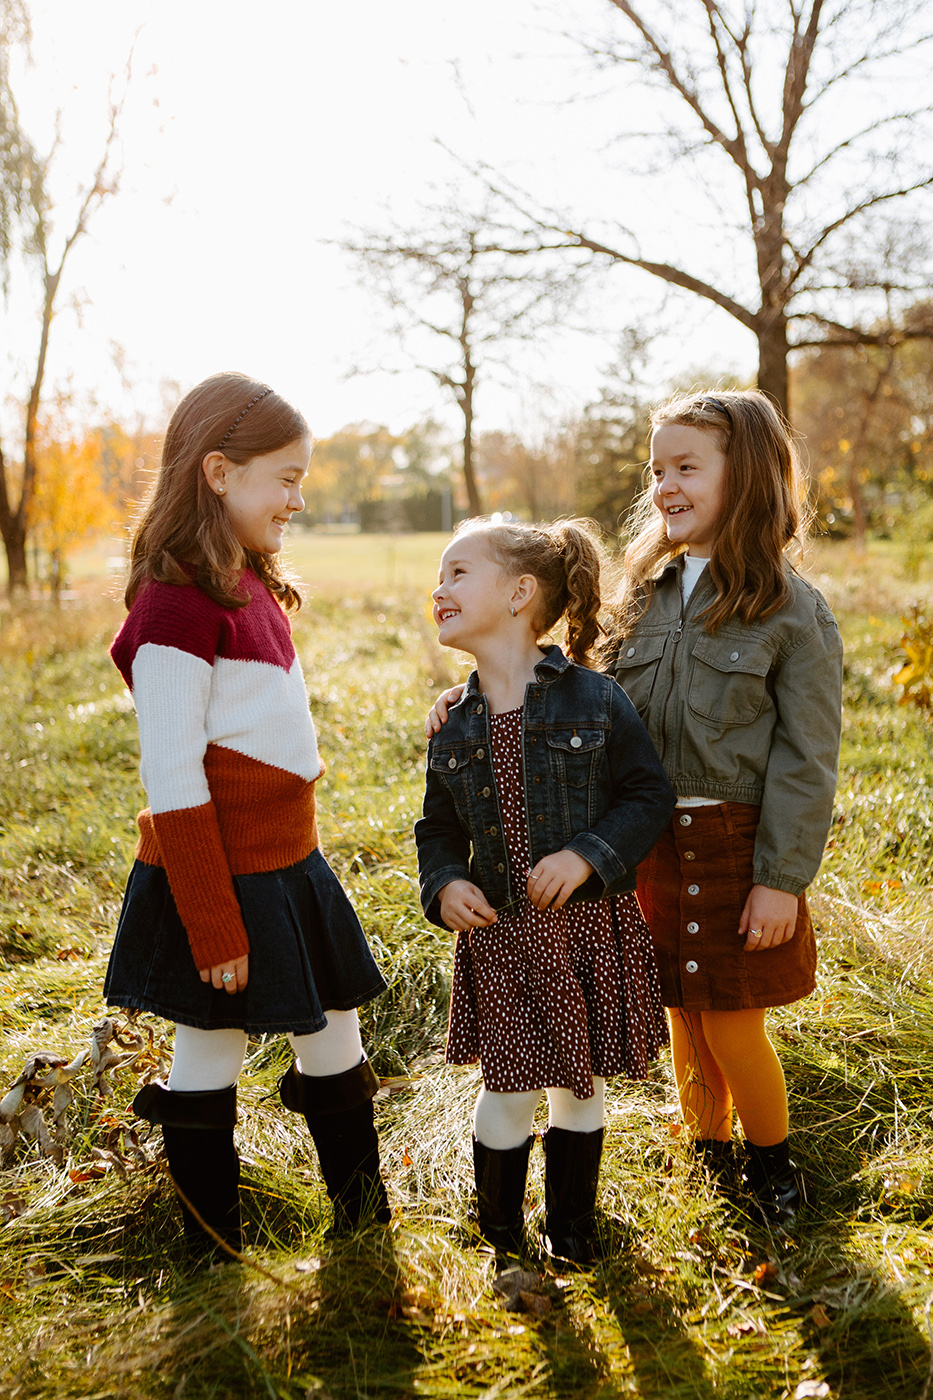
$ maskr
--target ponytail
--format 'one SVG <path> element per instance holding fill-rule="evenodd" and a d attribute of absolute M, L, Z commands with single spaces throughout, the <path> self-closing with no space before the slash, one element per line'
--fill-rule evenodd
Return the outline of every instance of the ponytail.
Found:
<path fill-rule="evenodd" d="M 458 532 L 482 532 L 491 554 L 500 565 L 514 575 L 530 574 L 537 580 L 539 587 L 535 605 L 534 624 L 539 636 L 544 635 L 563 618 L 567 619 L 566 650 L 573 661 L 583 666 L 590 665 L 590 652 L 602 631 L 598 618 L 601 605 L 600 576 L 605 557 L 596 526 L 586 519 L 563 520 L 537 527 L 517 522 L 496 524 L 484 519 L 471 519 L 460 525 Z"/>
<path fill-rule="evenodd" d="M 557 521 L 545 530 L 560 553 L 564 565 L 567 601 L 563 611 L 567 621 L 567 650 L 572 660 L 582 665 L 589 665 L 589 654 L 602 632 L 598 617 L 601 605 L 600 580 L 603 553 L 596 534 L 588 520 Z"/>

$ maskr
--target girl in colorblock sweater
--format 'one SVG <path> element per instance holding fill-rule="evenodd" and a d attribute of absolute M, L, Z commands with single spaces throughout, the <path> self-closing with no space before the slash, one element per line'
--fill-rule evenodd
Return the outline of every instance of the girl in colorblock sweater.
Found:
<path fill-rule="evenodd" d="M 142 779 L 148 798 L 105 984 L 108 1004 L 151 1011 L 176 1023 L 174 1060 L 168 1082 L 144 1087 L 133 1105 L 141 1116 L 162 1126 L 167 1159 L 180 1196 L 187 1240 L 196 1254 L 210 1253 L 217 1237 L 240 1249 L 239 1161 L 234 1144 L 236 1085 L 250 1034 L 287 1033 L 297 1058 L 279 1087 L 285 1106 L 305 1114 L 339 1229 L 353 1227 L 365 1218 L 389 1219 L 371 1103 L 379 1084 L 363 1052 L 356 1009 L 386 987 L 351 904 L 319 849 L 314 786 L 324 769 L 286 614 L 301 598 L 276 567 L 284 526 L 303 505 L 300 488 L 311 454 L 305 419 L 272 390 L 241 374 L 224 373 L 202 382 L 180 403 L 168 427 L 158 477 L 135 534 L 126 600 L 130 612 L 110 651 L 132 694 L 139 722 Z"/>

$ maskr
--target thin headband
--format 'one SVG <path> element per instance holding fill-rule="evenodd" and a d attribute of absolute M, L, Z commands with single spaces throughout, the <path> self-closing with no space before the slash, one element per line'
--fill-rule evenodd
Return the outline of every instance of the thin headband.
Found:
<path fill-rule="evenodd" d="M 252 399 L 234 421 L 230 427 L 221 439 L 216 450 L 222 451 L 225 445 L 239 424 L 255 404 L 274 391 L 270 387 L 266 387 Z"/>
<path fill-rule="evenodd" d="M 731 425 L 733 420 L 730 410 L 723 401 L 711 395 L 703 395 L 704 402 L 711 405 L 725 416 Z"/>

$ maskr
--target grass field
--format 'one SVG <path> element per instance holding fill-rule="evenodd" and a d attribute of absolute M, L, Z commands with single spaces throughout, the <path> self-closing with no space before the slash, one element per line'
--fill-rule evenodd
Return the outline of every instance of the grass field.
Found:
<path fill-rule="evenodd" d="M 302 1124 L 279 1110 L 271 1091 L 288 1058 L 283 1041 L 255 1042 L 241 1081 L 240 1141 L 249 1242 L 245 1264 L 192 1276 L 181 1257 L 177 1216 L 154 1136 L 141 1133 L 129 1107 L 140 1077 L 165 1058 L 167 1027 L 142 1016 L 143 1050 L 100 1097 L 88 1068 L 77 1073 L 60 1164 L 24 1135 L 0 1143 L 0 1395 L 14 1397 L 279 1397 L 283 1400 L 418 1397 L 603 1397 L 930 1399 L 933 1373 L 933 746 L 930 726 L 895 695 L 900 613 L 914 598 L 933 598 L 930 570 L 907 579 L 892 545 L 859 559 L 844 546 L 817 547 L 809 570 L 839 614 L 847 644 L 844 745 L 836 817 L 813 901 L 823 957 L 815 996 L 772 1016 L 792 1095 L 795 1155 L 807 1178 L 811 1209 L 795 1240 L 779 1244 L 719 1200 L 691 1170 L 676 1131 L 673 1084 L 664 1061 L 643 1085 L 612 1084 L 600 1198 L 606 1262 L 575 1277 L 543 1270 L 541 1316 L 503 1311 L 492 1290 L 493 1261 L 469 1241 L 469 1121 L 478 1073 L 441 1064 L 452 941 L 420 918 L 410 829 L 420 801 L 423 715 L 436 691 L 464 667 L 435 646 L 427 609 L 441 537 L 313 536 L 294 536 L 289 557 L 309 588 L 294 630 L 329 771 L 320 793 L 324 847 L 351 893 L 391 987 L 364 1011 L 365 1037 L 386 1087 L 377 1102 L 394 1223 L 332 1246 L 314 1154 Z M 75 1056 L 105 1013 L 99 991 L 132 848 L 139 791 L 134 713 L 105 649 L 123 611 L 86 569 L 77 572 L 73 605 L 0 611 L 0 1015 L 0 1096 L 36 1050 Z M 542 1198 L 541 1149 L 533 1154 L 527 1205 L 536 1214 Z M 50 1119 L 50 1090 L 38 1097 Z"/>

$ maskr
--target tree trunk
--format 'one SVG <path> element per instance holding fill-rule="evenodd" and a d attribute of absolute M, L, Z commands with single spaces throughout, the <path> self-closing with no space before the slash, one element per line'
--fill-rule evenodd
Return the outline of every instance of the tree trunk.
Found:
<path fill-rule="evenodd" d="M 475 369 L 467 356 L 464 368 L 464 380 L 460 404 L 464 417 L 463 456 L 463 470 L 468 502 L 468 508 L 470 516 L 477 516 L 482 514 L 481 502 L 475 474 L 472 430 L 473 422 L 473 396 L 475 376 Z"/>
<path fill-rule="evenodd" d="M 10 505 L 5 458 L 0 447 L 0 531 L 7 556 L 8 574 L 7 592 L 11 598 L 15 593 L 25 591 L 28 583 L 26 552 L 26 534 L 21 510 L 14 514 Z"/>
<path fill-rule="evenodd" d="M 762 319 L 757 332 L 759 349 L 758 389 L 768 396 L 785 419 L 789 421 L 788 370 L 787 362 L 788 346 L 786 319 L 782 313 L 766 322 Z"/>
<path fill-rule="evenodd" d="M 3 529 L 3 536 L 7 559 L 8 575 L 7 591 L 9 598 L 27 592 L 28 580 L 25 531 L 20 527 L 18 521 L 12 521 L 10 530 Z"/>

